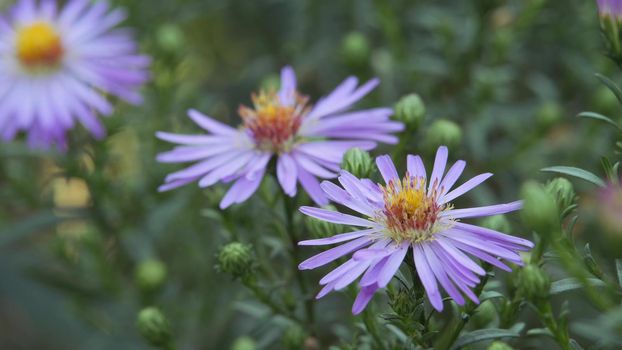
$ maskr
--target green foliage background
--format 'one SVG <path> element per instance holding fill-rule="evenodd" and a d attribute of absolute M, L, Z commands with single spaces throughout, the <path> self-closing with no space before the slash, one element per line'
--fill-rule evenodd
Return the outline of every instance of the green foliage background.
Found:
<path fill-rule="evenodd" d="M 155 163 L 155 154 L 170 147 L 154 137 L 155 131 L 194 132 L 198 130 L 184 114 L 190 106 L 233 125 L 240 121 L 236 113 L 239 103 L 249 103 L 250 92 L 275 82 L 280 68 L 289 63 L 296 69 L 302 91 L 316 100 L 352 73 L 363 80 L 378 76 L 382 85 L 361 105 L 390 107 L 403 95 L 416 91 L 425 101 L 428 113 L 425 123 L 409 137 L 405 151 L 430 157 L 433 151 L 426 143 L 426 128 L 440 117 L 452 120 L 461 126 L 464 138 L 449 156 L 469 162 L 465 177 L 489 170 L 496 176 L 460 203 L 481 205 L 517 199 L 520 185 L 527 179 L 545 180 L 552 176 L 538 170 L 549 165 L 572 165 L 598 172 L 601 154 L 610 154 L 615 134 L 598 123 L 574 118 L 579 111 L 590 110 L 618 117 L 620 108 L 610 92 L 599 85 L 595 71 L 618 78 L 613 65 L 604 56 L 595 3 L 588 1 L 505 0 L 451 1 L 364 0 L 332 1 L 116 0 L 130 12 L 124 26 L 133 27 L 144 52 L 154 57 L 152 82 L 144 88 L 145 104 L 135 107 L 119 103 L 113 116 L 105 120 L 110 137 L 97 143 L 82 130 L 73 132 L 69 154 L 28 151 L 21 141 L 0 145 L 0 349 L 148 349 L 135 328 L 136 313 L 145 305 L 157 304 L 170 319 L 178 349 L 228 349 L 238 336 L 252 336 L 260 349 L 280 349 L 285 320 L 272 317 L 238 282 L 214 269 L 216 250 L 230 240 L 232 226 L 242 241 L 252 243 L 262 261 L 286 261 L 284 245 L 274 222 L 277 217 L 266 200 L 279 190 L 270 179 L 263 184 L 260 194 L 221 215 L 216 206 L 225 188 L 220 186 L 201 191 L 195 184 L 167 193 L 155 192 L 165 175 L 179 166 Z M 360 319 L 351 317 L 349 293 L 335 293 L 319 302 L 322 318 L 318 333 L 324 345 L 354 340 Z M 592 224 L 593 213 L 586 211 L 579 222 L 577 243 L 590 241 L 595 255 L 608 262 L 619 248 Z M 147 294 L 136 285 L 135 266 L 149 257 L 165 262 L 168 274 L 163 288 Z M 572 322 L 580 323 L 594 318 L 597 313 L 576 294 L 571 304 Z M 90 198 L 85 206 L 62 205 L 63 197 L 80 198 L 87 190 L 64 185 L 66 177 L 86 185 Z M 578 193 L 589 208 L 592 186 L 573 179 Z M 288 297 L 289 270 L 275 268 L 274 272 L 285 277 L 276 294 Z M 541 348 L 549 339 L 525 339 L 522 348 Z M 513 214 L 513 234 L 530 237 Z M 385 297 L 375 300 L 377 312 L 387 309 Z M 576 333 L 578 341 L 588 344 L 594 340 Z M 529 311 L 524 311 L 523 322 L 535 322 Z M 351 38 L 351 32 L 364 36 L 363 43 Z"/>

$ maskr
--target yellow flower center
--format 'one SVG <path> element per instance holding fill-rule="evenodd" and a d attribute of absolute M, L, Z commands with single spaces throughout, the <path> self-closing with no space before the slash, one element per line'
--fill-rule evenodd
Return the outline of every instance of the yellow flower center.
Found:
<path fill-rule="evenodd" d="M 435 186 L 427 193 L 425 179 L 412 177 L 407 173 L 403 180 L 392 180 L 385 186 L 381 186 L 385 205 L 379 220 L 385 223 L 387 236 L 399 243 L 403 241 L 418 242 L 431 239 L 435 233 L 447 226 L 439 223 L 439 214 L 450 207 L 446 205 L 440 205 L 437 200 L 439 194 Z"/>
<path fill-rule="evenodd" d="M 308 99 L 307 97 L 296 94 L 295 102 L 290 106 L 286 106 L 282 105 L 276 92 L 272 91 L 260 91 L 260 94 L 252 94 L 253 108 L 240 106 L 238 112 L 244 123 L 244 127 L 250 131 L 258 148 L 269 151 L 278 152 L 286 152 L 290 150 L 294 143 L 296 134 L 302 122 L 303 117 L 308 113 L 309 109 L 307 105 Z"/>
<path fill-rule="evenodd" d="M 28 68 L 51 68 L 57 66 L 61 61 L 64 51 L 61 39 L 57 31 L 50 24 L 43 22 L 36 22 L 19 30 L 17 36 L 17 56 L 21 64 Z"/>

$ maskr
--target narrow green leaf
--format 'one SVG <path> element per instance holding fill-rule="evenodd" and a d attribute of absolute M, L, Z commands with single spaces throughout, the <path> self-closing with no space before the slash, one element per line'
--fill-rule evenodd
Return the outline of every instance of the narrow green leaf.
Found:
<path fill-rule="evenodd" d="M 526 334 L 528 336 L 546 336 L 554 339 L 554 336 L 549 329 L 545 328 L 535 328 L 527 331 Z"/>
<path fill-rule="evenodd" d="M 489 299 L 500 298 L 504 298 L 505 296 L 499 292 L 490 290 L 491 291 L 483 291 L 480 295 L 479 300 L 480 298 L 480 302 L 482 302 Z"/>
<path fill-rule="evenodd" d="M 453 345 L 452 349 L 459 349 L 467 345 L 475 343 L 486 340 L 496 339 L 503 338 L 513 338 L 520 337 L 520 333 L 505 329 L 481 329 L 483 330 L 478 330 L 465 334 L 458 339 Z"/>
<path fill-rule="evenodd" d="M 598 186 L 604 187 L 605 185 L 604 181 L 594 174 L 586 170 L 574 167 L 564 166 L 552 166 L 554 167 L 549 167 L 541 169 L 541 171 L 550 172 L 554 172 L 568 175 L 579 178 L 594 184 Z"/>
<path fill-rule="evenodd" d="M 608 78 L 598 73 L 594 75 L 605 85 L 609 88 L 616 97 L 621 104 L 622 102 L 622 91 L 617 85 L 617 84 Z"/>
<path fill-rule="evenodd" d="M 622 259 L 617 259 L 615 260 L 616 264 L 616 268 L 618 280 L 618 282 L 622 287 Z"/>
<path fill-rule="evenodd" d="M 580 281 L 575 278 L 564 278 L 566 279 L 559 280 L 551 283 L 550 292 L 552 295 L 572 290 L 579 289 L 583 287 L 583 285 Z M 595 286 L 605 286 L 604 282 L 598 279 L 594 278 L 588 278 L 587 280 L 590 285 Z"/>
<path fill-rule="evenodd" d="M 577 117 L 582 118 L 588 118 L 597 120 L 602 121 L 611 125 L 615 127 L 620 131 L 622 131 L 622 128 L 613 120 L 606 116 L 593 112 L 582 112 L 577 115 Z"/>

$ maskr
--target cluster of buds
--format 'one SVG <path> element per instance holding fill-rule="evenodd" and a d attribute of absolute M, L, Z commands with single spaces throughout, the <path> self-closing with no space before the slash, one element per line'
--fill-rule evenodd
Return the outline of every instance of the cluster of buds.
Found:
<path fill-rule="evenodd" d="M 619 65 L 622 65 L 622 48 L 620 40 L 622 24 L 622 0 L 597 0 L 598 9 L 602 31 L 607 41 L 607 48 L 609 56 Z"/>

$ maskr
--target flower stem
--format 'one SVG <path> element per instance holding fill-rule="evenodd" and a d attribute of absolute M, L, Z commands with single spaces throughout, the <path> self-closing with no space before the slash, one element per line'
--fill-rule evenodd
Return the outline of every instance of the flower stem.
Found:
<path fill-rule="evenodd" d="M 306 281 L 298 268 L 298 264 L 301 260 L 299 247 L 298 244 L 298 239 L 294 225 L 295 198 L 291 198 L 283 192 L 286 230 L 292 247 L 292 269 L 300 289 L 305 301 L 305 309 L 308 326 L 312 327 L 314 322 L 314 300 L 310 294 Z"/>

